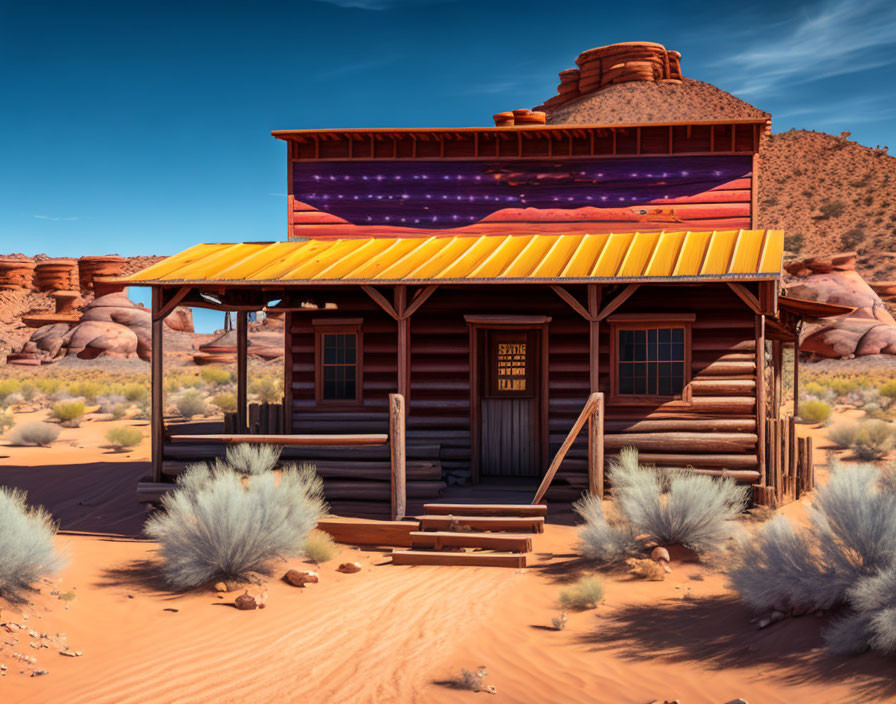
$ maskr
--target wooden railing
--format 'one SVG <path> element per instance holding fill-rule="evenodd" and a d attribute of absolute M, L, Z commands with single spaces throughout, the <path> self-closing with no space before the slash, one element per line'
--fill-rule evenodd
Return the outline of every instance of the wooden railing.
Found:
<path fill-rule="evenodd" d="M 589 492 L 593 495 L 600 497 L 604 494 L 604 393 L 596 392 L 591 394 L 568 434 L 555 455 L 531 503 L 537 504 L 542 501 L 549 487 L 573 443 L 587 421 L 589 425 L 588 472 Z"/>
<path fill-rule="evenodd" d="M 292 434 L 250 433 L 194 434 L 170 435 L 170 443 L 177 444 L 221 443 L 226 444 L 246 443 L 312 447 L 331 446 L 360 447 L 389 445 L 391 460 L 391 516 L 394 521 L 405 518 L 407 499 L 406 423 L 405 398 L 399 394 L 389 394 L 389 434 Z M 145 500 L 154 500 L 173 487 L 171 483 L 143 482 L 142 489 L 138 486 L 138 496 L 143 496 Z"/>

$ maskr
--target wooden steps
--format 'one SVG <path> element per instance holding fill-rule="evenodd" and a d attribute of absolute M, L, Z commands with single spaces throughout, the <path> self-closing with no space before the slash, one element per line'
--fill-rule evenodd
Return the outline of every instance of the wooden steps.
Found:
<path fill-rule="evenodd" d="M 420 528 L 409 533 L 411 550 L 393 550 L 392 563 L 398 565 L 424 565 L 471 566 L 524 568 L 536 534 L 543 532 L 547 507 L 543 505 L 511 504 L 443 504 L 432 503 L 424 505 L 424 514 L 418 518 Z"/>
<path fill-rule="evenodd" d="M 547 506 L 543 504 L 458 504 L 430 503 L 424 505 L 424 512 L 428 515 L 446 515 L 485 516 L 526 517 L 547 516 Z"/>
<path fill-rule="evenodd" d="M 411 550 L 394 550 L 392 554 L 392 563 L 398 565 L 442 565 L 525 568 L 526 566 L 526 555 L 518 553 L 496 552 L 450 552 Z"/>
<path fill-rule="evenodd" d="M 462 530 L 499 532 L 504 531 L 539 533 L 543 533 L 544 517 L 485 516 L 467 515 L 425 515 L 418 517 L 422 531 L 458 531 Z"/>
<path fill-rule="evenodd" d="M 532 551 L 532 536 L 528 534 L 511 534 L 480 532 L 422 531 L 412 531 L 410 535 L 412 548 L 416 550 L 423 549 L 439 550 L 444 547 L 461 547 L 500 550 L 508 552 L 526 553 Z"/>

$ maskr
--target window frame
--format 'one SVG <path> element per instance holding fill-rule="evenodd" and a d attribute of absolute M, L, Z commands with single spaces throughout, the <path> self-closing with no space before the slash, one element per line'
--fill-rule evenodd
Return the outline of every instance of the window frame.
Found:
<path fill-rule="evenodd" d="M 363 319 L 323 319 L 311 321 L 314 333 L 315 400 L 316 404 L 330 408 L 358 408 L 363 406 Z M 356 336 L 355 387 L 355 399 L 330 399 L 324 398 L 324 352 L 323 347 L 324 337 L 328 334 L 352 334 Z"/>
<path fill-rule="evenodd" d="M 608 317 L 610 328 L 610 395 L 608 402 L 621 405 L 643 405 L 690 406 L 692 402 L 691 382 L 692 378 L 692 331 L 695 314 L 628 314 Z M 684 328 L 683 386 L 681 394 L 666 395 L 650 394 L 621 394 L 619 388 L 619 332 L 626 330 L 673 329 L 671 328 Z"/>

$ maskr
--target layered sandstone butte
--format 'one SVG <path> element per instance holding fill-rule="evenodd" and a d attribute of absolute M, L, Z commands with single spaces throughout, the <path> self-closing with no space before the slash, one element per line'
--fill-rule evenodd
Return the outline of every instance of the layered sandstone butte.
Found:
<path fill-rule="evenodd" d="M 896 354 L 896 322 L 878 295 L 856 270 L 856 254 L 852 252 L 830 256 L 806 258 L 786 263 L 785 270 L 788 275 L 785 285 L 786 294 L 793 297 L 854 307 L 855 311 L 847 316 L 807 321 L 801 334 L 801 350 L 818 356 L 846 358 L 874 354 Z"/>

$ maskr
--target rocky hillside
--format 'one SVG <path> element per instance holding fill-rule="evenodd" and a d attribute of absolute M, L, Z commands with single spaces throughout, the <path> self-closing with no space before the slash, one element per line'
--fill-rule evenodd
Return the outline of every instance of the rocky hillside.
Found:
<path fill-rule="evenodd" d="M 896 279 L 896 158 L 887 155 L 885 148 L 870 148 L 849 140 L 849 132 L 837 137 L 824 133 L 798 130 L 768 136 L 760 153 L 759 180 L 759 227 L 785 229 L 787 236 L 787 250 L 803 256 L 822 255 L 855 250 L 858 254 L 858 270 L 867 280 Z"/>

